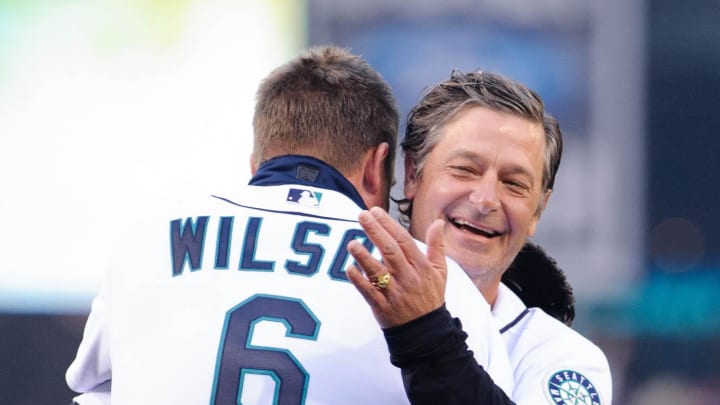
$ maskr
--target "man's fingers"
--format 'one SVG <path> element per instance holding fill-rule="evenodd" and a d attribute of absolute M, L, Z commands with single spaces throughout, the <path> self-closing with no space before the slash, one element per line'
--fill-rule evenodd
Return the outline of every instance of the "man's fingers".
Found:
<path fill-rule="evenodd" d="M 392 218 L 386 211 L 379 207 L 373 207 L 369 211 L 377 221 L 392 238 L 401 248 L 406 254 L 410 251 L 418 250 L 415 241 L 406 229 L 399 223 Z"/>
<path fill-rule="evenodd" d="M 359 222 L 369 239 L 380 253 L 383 261 L 387 264 L 389 268 L 402 270 L 408 267 L 408 261 L 405 256 L 404 252 L 393 237 L 387 230 L 385 226 L 378 221 L 374 214 L 369 211 L 363 211 L 358 218 Z M 380 272 L 384 270 L 384 266 L 379 270 L 377 266 L 370 268 L 366 267 L 366 262 L 362 262 L 358 261 L 361 267 L 365 270 L 369 277 L 375 276 Z M 373 259 L 378 265 L 379 263 L 376 259 L 368 258 L 367 262 L 368 266 Z M 386 214 L 381 208 L 380 213 Z M 404 277 L 401 271 L 399 276 Z"/>
<path fill-rule="evenodd" d="M 405 228 L 391 217 L 386 211 L 379 207 L 375 207 L 370 209 L 363 219 L 361 220 L 361 224 L 366 231 L 370 230 L 375 238 L 371 240 L 379 250 L 384 260 L 389 267 L 403 270 L 396 275 L 399 277 L 406 277 L 406 272 L 419 269 L 421 265 L 426 259 L 424 254 L 418 247 L 416 242 Z"/>
<path fill-rule="evenodd" d="M 365 273 L 367 278 L 371 279 L 385 272 L 386 270 L 382 263 L 373 257 L 363 244 L 356 240 L 353 240 L 348 243 L 347 248 L 348 251 L 353 257 L 359 266 Z"/>
<path fill-rule="evenodd" d="M 377 308 L 385 306 L 387 300 L 383 293 L 377 290 L 366 277 L 362 275 L 360 270 L 354 265 L 350 265 L 346 270 L 346 275 L 351 282 L 360 293 L 369 305 L 373 308 Z"/>
<path fill-rule="evenodd" d="M 447 269 L 445 250 L 444 230 L 445 222 L 440 219 L 434 221 L 428 229 L 426 233 L 427 253 L 427 257 L 433 267 L 443 274 L 445 276 Z"/>

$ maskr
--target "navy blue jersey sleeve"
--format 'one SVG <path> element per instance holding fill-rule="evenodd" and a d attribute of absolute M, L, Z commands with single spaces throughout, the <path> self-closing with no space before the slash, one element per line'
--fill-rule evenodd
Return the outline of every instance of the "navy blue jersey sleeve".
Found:
<path fill-rule="evenodd" d="M 476 361 L 466 342 L 467 335 L 463 330 L 459 319 L 453 318 L 444 306 L 406 324 L 383 330 L 390 352 L 392 364 L 401 369 L 406 392 L 412 405 L 452 404 L 504 404 L 514 404 L 501 389 L 495 385 L 491 377 Z"/>

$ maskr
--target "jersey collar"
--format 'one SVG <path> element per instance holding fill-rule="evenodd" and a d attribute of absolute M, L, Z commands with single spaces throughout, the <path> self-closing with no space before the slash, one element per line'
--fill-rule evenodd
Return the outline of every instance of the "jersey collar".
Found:
<path fill-rule="evenodd" d="M 510 329 L 528 313 L 528 309 L 519 297 L 509 288 L 501 282 L 498 289 L 498 294 L 495 302 L 492 307 L 492 314 L 499 325 L 503 325 L 499 332 L 503 333 Z"/>
<path fill-rule="evenodd" d="M 352 200 L 363 209 L 368 209 L 355 187 L 348 181 L 346 177 L 331 166 L 313 157 L 297 155 L 283 155 L 271 159 L 263 163 L 249 182 L 250 185 L 263 186 L 294 184 L 298 184 L 328 189 L 340 192 Z"/>

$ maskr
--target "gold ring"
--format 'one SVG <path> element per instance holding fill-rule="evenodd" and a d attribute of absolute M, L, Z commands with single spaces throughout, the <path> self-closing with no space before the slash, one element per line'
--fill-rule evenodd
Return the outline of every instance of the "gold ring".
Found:
<path fill-rule="evenodd" d="M 385 289 L 389 286 L 391 279 L 391 274 L 389 273 L 385 273 L 385 274 L 375 277 L 374 281 L 371 281 L 371 284 L 381 289 Z"/>

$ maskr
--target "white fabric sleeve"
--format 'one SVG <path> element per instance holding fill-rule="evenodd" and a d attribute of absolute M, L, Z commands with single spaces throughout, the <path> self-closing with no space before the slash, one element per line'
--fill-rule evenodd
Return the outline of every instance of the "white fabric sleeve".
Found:
<path fill-rule="evenodd" d="M 73 404 L 82 405 L 110 405 L 111 401 L 110 394 L 111 386 L 111 382 L 107 381 L 94 389 L 94 390 L 80 395 L 73 398 Z"/>
<path fill-rule="evenodd" d="M 74 391 L 80 393 L 105 390 L 109 400 L 110 382 L 112 375 L 111 369 L 109 329 L 110 321 L 110 311 L 107 293 L 108 286 L 106 282 L 101 289 L 99 295 L 94 298 L 84 331 L 82 340 L 80 344 L 75 358 L 67 370 L 65 376 L 68 387 Z"/>
<path fill-rule="evenodd" d="M 544 341 L 538 341 L 534 349 L 525 353 L 523 359 L 518 362 L 515 371 L 515 389 L 511 398 L 519 405 L 557 404 L 563 399 L 570 403 L 584 403 L 598 405 L 610 405 L 612 401 L 612 388 L 611 373 L 607 359 L 599 348 L 583 338 L 569 330 L 565 335 Z"/>

